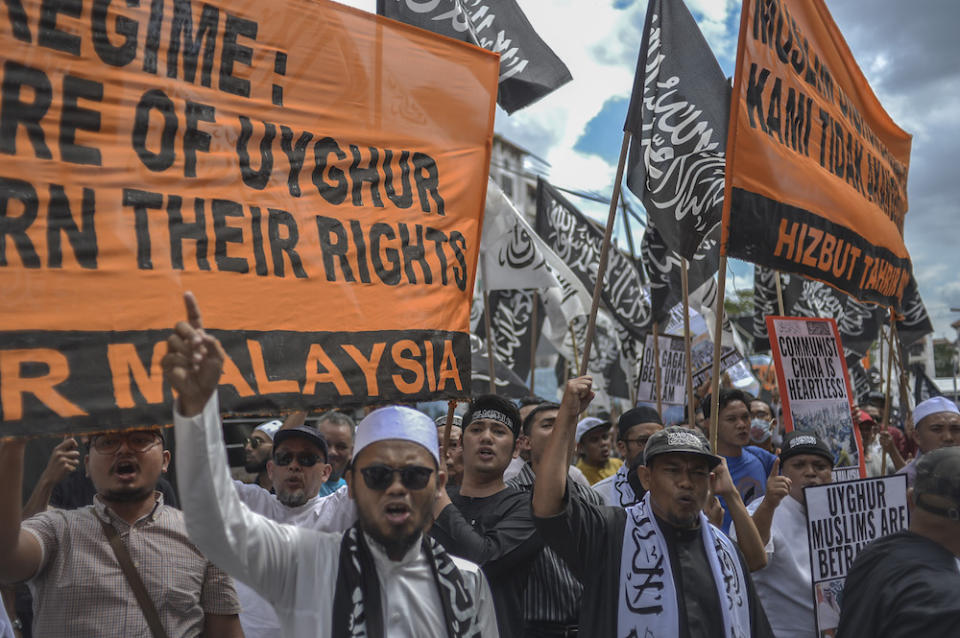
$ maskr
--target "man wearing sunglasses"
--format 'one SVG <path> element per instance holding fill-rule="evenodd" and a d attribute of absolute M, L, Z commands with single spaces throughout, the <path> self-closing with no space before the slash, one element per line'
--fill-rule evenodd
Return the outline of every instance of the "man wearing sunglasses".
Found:
<path fill-rule="evenodd" d="M 93 505 L 78 509 L 45 511 L 20 523 L 22 470 L 26 438 L 4 439 L 0 445 L 0 583 L 27 581 L 34 598 L 33 635 L 51 637 L 102 638 L 151 635 L 147 620 L 108 540 L 108 530 L 116 532 L 126 547 L 168 636 L 243 636 L 237 615 L 240 610 L 231 578 L 205 558 L 188 537 L 182 512 L 165 504 L 155 485 L 170 462 L 170 452 L 165 450 L 161 429 L 148 429 L 93 435 L 84 465 L 97 490 Z"/>
<path fill-rule="evenodd" d="M 282 425 L 281 421 L 275 419 L 259 424 L 246 440 L 244 448 L 245 464 L 244 468 L 247 473 L 257 475 L 253 483 L 266 490 L 271 490 L 272 486 L 267 469 L 267 464 L 273 454 L 273 437 Z"/>
<path fill-rule="evenodd" d="M 440 471 L 436 429 L 429 417 L 409 408 L 392 407 L 375 410 L 358 425 L 351 465 L 346 474 L 347 491 L 356 507 L 357 523 L 345 533 L 322 533 L 312 529 L 281 524 L 251 511 L 241 502 L 231 482 L 222 440 L 216 392 L 225 356 L 219 341 L 204 332 L 195 298 L 186 293 L 188 322 L 179 322 L 168 340 L 168 352 L 163 361 L 164 375 L 177 394 L 174 415 L 178 449 L 183 451 L 177 465 L 181 483 L 192 487 L 183 494 L 184 512 L 192 538 L 223 568 L 272 603 L 282 624 L 282 636 L 297 638 L 364 635 L 373 638 L 498 636 L 489 587 L 477 565 L 451 556 L 423 532 L 433 519 L 433 506 L 444 486 L 445 475 Z"/>
<path fill-rule="evenodd" d="M 464 472 L 461 485 L 440 493 L 435 509 L 437 520 L 429 533 L 450 552 L 480 565 L 490 582 L 501 637 L 523 635 L 523 595 L 528 573 L 543 544 L 533 525 L 529 494 L 504 484 L 503 475 L 512 458 L 521 426 L 518 409 L 510 400 L 495 395 L 482 395 L 473 399 L 463 419 L 464 428 L 462 438 Z"/>

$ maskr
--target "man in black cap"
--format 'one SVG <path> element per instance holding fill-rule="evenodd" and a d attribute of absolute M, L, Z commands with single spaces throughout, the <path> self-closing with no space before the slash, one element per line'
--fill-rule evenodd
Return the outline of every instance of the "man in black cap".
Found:
<path fill-rule="evenodd" d="M 841 603 L 841 616 L 837 635 L 842 638 L 863 636 L 912 637 L 955 636 L 960 628 L 960 498 L 960 447 L 948 447 L 929 452 L 919 459 L 911 499 L 912 504 L 910 529 L 880 538 L 860 552 L 848 573 Z"/>
<path fill-rule="evenodd" d="M 563 557 L 582 581 L 584 589 L 580 622 L 581 634 L 604 638 L 619 636 L 773 636 L 740 551 L 725 535 L 708 523 L 702 511 L 711 489 L 734 500 L 736 491 L 721 458 L 711 453 L 703 434 L 676 426 L 655 433 L 646 444 L 640 478 L 647 492 L 640 502 L 627 508 L 594 506 L 568 496 L 565 467 L 576 420 L 593 398 L 591 377 L 580 377 L 569 381 L 536 480 L 532 503 L 536 527 L 550 547 Z"/>
<path fill-rule="evenodd" d="M 504 484 L 503 475 L 513 456 L 521 426 L 518 409 L 510 400 L 494 395 L 482 395 L 473 399 L 462 420 L 463 478 L 460 486 L 451 486 L 440 493 L 435 506 L 436 520 L 429 532 L 450 554 L 464 558 L 481 566 L 490 584 L 500 635 L 505 638 L 523 635 L 523 593 L 529 570 L 543 546 L 533 524 L 528 494 Z"/>
<path fill-rule="evenodd" d="M 616 446 L 624 462 L 615 475 L 602 479 L 591 487 L 601 495 L 605 504 L 626 507 L 637 503 L 645 493 L 636 470 L 643 462 L 643 454 L 646 443 L 652 435 L 663 428 L 662 419 L 656 410 L 647 406 L 639 406 L 623 413 L 617 422 L 618 436 Z"/>
<path fill-rule="evenodd" d="M 832 479 L 833 455 L 827 443 L 814 433 L 795 431 L 785 435 L 779 458 L 775 462 L 763 497 L 748 506 L 765 547 L 768 565 L 752 574 L 759 595 L 777 638 L 811 638 L 816 635 L 815 616 L 804 494 L 804 487 L 829 483 Z M 736 539 L 736 530 L 730 535 Z"/>

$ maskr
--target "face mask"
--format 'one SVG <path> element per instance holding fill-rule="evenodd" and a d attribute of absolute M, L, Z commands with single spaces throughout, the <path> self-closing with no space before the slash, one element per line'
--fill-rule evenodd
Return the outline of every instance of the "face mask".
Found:
<path fill-rule="evenodd" d="M 770 423 L 762 419 L 756 418 L 751 421 L 750 436 L 751 442 L 756 443 L 763 443 L 771 437 L 771 428 Z"/>

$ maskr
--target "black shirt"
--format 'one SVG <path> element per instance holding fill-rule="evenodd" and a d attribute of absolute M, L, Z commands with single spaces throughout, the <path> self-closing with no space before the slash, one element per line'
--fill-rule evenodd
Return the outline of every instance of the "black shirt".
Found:
<path fill-rule="evenodd" d="M 623 539 L 628 512 L 620 506 L 596 506 L 565 496 L 565 509 L 558 515 L 546 518 L 534 517 L 534 521 L 545 542 L 565 560 L 583 584 L 583 599 L 579 626 L 581 635 L 596 638 L 616 638 Z M 678 602 L 679 634 L 693 638 L 722 635 L 723 622 L 717 592 L 702 543 L 693 543 L 664 531 L 677 591 L 682 594 Z M 750 612 L 751 634 L 753 638 L 774 638 L 742 554 L 737 552 L 746 581 Z"/>
<path fill-rule="evenodd" d="M 891 638 L 936 638 L 960 635 L 960 576 L 956 557 L 942 546 L 927 538 L 908 531 L 903 531 L 879 539 L 862 550 L 848 572 L 841 600 L 841 615 L 837 636 L 843 638 L 864 636 Z"/>
<path fill-rule="evenodd" d="M 450 554 L 467 559 L 481 566 L 489 582 L 501 637 L 521 636 L 523 632 L 523 593 L 529 570 L 544 545 L 533 524 L 529 494 L 509 487 L 489 497 L 477 498 L 460 496 L 458 486 L 449 486 L 448 491 L 453 505 L 445 507 L 429 532 Z"/>

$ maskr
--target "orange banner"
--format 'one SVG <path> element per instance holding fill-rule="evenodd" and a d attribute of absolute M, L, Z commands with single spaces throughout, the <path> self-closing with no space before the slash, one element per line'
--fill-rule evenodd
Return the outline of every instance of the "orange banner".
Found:
<path fill-rule="evenodd" d="M 727 176 L 722 245 L 728 255 L 787 272 L 796 273 L 823 281 L 864 301 L 895 305 L 901 298 L 912 271 L 903 236 L 911 137 L 893 122 L 872 91 L 822 0 L 744 0 L 727 149 Z"/>
<path fill-rule="evenodd" d="M 1 433 L 111 427 L 168 417 L 169 390 L 159 380 L 158 360 L 166 330 L 183 317 L 182 291 L 194 290 L 211 331 L 224 337 L 230 359 L 220 396 L 226 410 L 242 412 L 462 396 L 469 394 L 468 324 L 489 162 L 498 76 L 497 55 L 324 0 L 230 1 L 80 2 L 51 5 L 29 0 L 0 12 L 0 49 L 3 53 L 0 123 L 0 387 Z"/>

